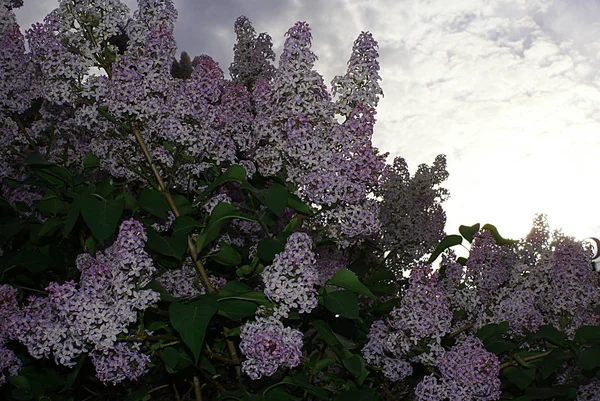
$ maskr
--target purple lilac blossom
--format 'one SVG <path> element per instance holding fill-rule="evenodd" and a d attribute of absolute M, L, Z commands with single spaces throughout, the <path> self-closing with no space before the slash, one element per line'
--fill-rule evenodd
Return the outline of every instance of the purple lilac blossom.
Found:
<path fill-rule="evenodd" d="M 0 386 L 5 383 L 7 378 L 6 373 L 10 376 L 18 374 L 22 364 L 13 351 L 5 347 L 9 334 L 10 327 L 9 322 L 12 315 L 18 313 L 19 309 L 16 297 L 18 292 L 8 284 L 0 284 Z"/>
<path fill-rule="evenodd" d="M 276 255 L 273 263 L 265 268 L 261 275 L 264 285 L 264 294 L 271 300 L 279 304 L 277 310 L 282 317 L 287 317 L 290 310 L 297 310 L 301 313 L 310 313 L 317 305 L 317 293 L 315 286 L 317 279 L 317 272 L 315 268 L 315 256 L 312 250 L 312 240 L 307 233 L 297 232 L 290 235 L 286 243 L 284 251 Z"/>
<path fill-rule="evenodd" d="M 275 60 L 275 54 L 272 49 L 272 41 L 270 36 L 265 33 L 261 33 L 257 36 L 254 28 L 248 18 L 244 16 L 240 16 L 235 22 L 234 29 L 237 38 L 237 42 L 233 47 L 234 54 L 233 61 L 229 68 L 229 71 L 233 81 L 241 83 L 249 87 L 257 80 L 268 80 L 272 78 L 275 72 L 275 67 L 270 63 Z"/>
<path fill-rule="evenodd" d="M 486 230 L 480 230 L 474 235 L 468 259 L 466 263 L 466 280 L 467 284 L 476 288 L 480 302 L 485 303 L 491 298 L 493 292 L 502 286 L 509 279 L 509 255 L 507 249 L 497 244 L 490 231 Z"/>
<path fill-rule="evenodd" d="M 417 385 L 415 388 L 415 401 L 442 401 L 448 399 L 448 391 L 446 387 L 440 380 L 433 375 L 428 375 L 423 378 Z"/>
<path fill-rule="evenodd" d="M 240 349 L 247 359 L 242 362 L 242 371 L 248 375 L 253 381 L 265 376 L 271 376 L 281 367 L 293 368 L 299 364 L 302 356 L 302 340 L 303 334 L 298 330 L 286 327 L 274 317 L 257 317 L 256 321 L 246 323 L 241 327 L 240 338 Z"/>
<path fill-rule="evenodd" d="M 409 286 L 400 303 L 400 307 L 395 307 L 390 313 L 389 325 L 400 334 L 395 339 L 395 346 L 407 353 L 415 346 L 424 347 L 428 350 L 412 359 L 423 362 L 430 362 L 439 353 L 441 338 L 450 332 L 451 327 L 452 315 L 446 295 L 437 285 L 437 272 L 433 274 L 431 266 L 423 262 L 419 262 L 413 266 L 410 277 Z"/>
<path fill-rule="evenodd" d="M 378 320 L 373 322 L 367 335 L 368 341 L 362 350 L 362 354 L 366 362 L 374 366 L 382 368 L 382 372 L 386 378 L 392 381 L 399 381 L 409 376 L 413 373 L 413 369 L 406 356 L 399 352 L 394 352 L 395 344 L 390 344 L 390 337 L 391 331 L 389 326 L 383 320 Z"/>
<path fill-rule="evenodd" d="M 447 395 L 449 399 L 459 401 L 465 400 L 491 401 L 500 399 L 500 363 L 496 355 L 487 351 L 480 339 L 469 335 L 462 343 L 454 346 L 437 360 L 436 365 L 440 369 L 442 385 L 447 388 Z"/>
<path fill-rule="evenodd" d="M 445 235 L 444 230 L 446 215 L 440 204 L 448 198 L 448 191 L 440 186 L 442 182 L 448 178 L 445 156 L 439 155 L 435 160 L 431 167 L 424 164 L 420 165 L 416 173 L 411 178 L 406 161 L 400 157 L 396 157 L 392 165 L 387 165 L 382 174 L 379 187 L 375 191 L 376 195 L 382 198 L 379 216 L 381 223 L 380 240 L 383 250 L 391 252 L 385 261 L 391 270 L 398 273 L 404 270 L 412 263 L 434 248 Z"/>
<path fill-rule="evenodd" d="M 463 343 L 455 346 L 439 358 L 436 363 L 442 374 L 439 378 L 433 375 L 425 376 L 415 388 L 415 401 L 441 401 L 445 400 L 468 401 L 491 401 L 500 399 L 499 361 L 495 355 L 486 351 L 478 338 L 468 336 Z"/>
<path fill-rule="evenodd" d="M 181 269 L 169 270 L 160 275 L 157 280 L 172 296 L 180 298 L 192 298 L 206 293 L 206 289 L 200 280 L 196 281 L 199 288 L 195 285 L 195 280 L 197 273 L 195 269 L 187 263 Z M 217 276 L 211 275 L 208 277 L 211 285 L 216 291 L 223 286 L 226 282 L 224 278 Z"/>
<path fill-rule="evenodd" d="M 117 343 L 114 347 L 100 352 L 91 352 L 90 356 L 95 367 L 97 378 L 104 383 L 109 383 L 115 385 L 125 380 L 134 381 L 138 379 L 148 372 L 148 364 L 150 361 L 150 357 L 140 352 L 140 343 Z"/>
<path fill-rule="evenodd" d="M 353 44 L 352 55 L 348 62 L 348 69 L 346 75 L 342 76 L 336 76 L 331 83 L 333 95 L 337 96 L 336 105 L 336 111 L 343 115 L 348 115 L 354 106 L 360 102 L 375 108 L 379 100 L 379 96 L 383 96 L 383 92 L 378 81 L 382 80 L 379 74 L 380 67 L 377 59 L 379 55 L 377 51 L 378 44 L 374 39 L 371 33 L 362 31 Z"/>
<path fill-rule="evenodd" d="M 592 378 L 588 383 L 583 385 L 578 388 L 577 393 L 577 397 L 576 401 L 596 401 L 600 400 L 600 379 L 596 378 Z"/>
<path fill-rule="evenodd" d="M 347 264 L 345 258 L 341 252 L 332 247 L 326 247 L 328 248 L 320 247 L 318 253 L 315 266 L 318 276 L 316 284 L 320 286 L 324 285 L 326 281 L 330 279 L 339 271 L 347 268 Z"/>
<path fill-rule="evenodd" d="M 128 327 L 137 320 L 137 311 L 142 311 L 158 302 L 159 294 L 151 290 L 141 290 L 150 280 L 155 270 L 151 259 L 144 249 L 144 245 L 147 239 L 143 225 L 132 219 L 122 222 L 117 238 L 112 246 L 98 253 L 94 259 L 88 254 L 81 254 L 77 259 L 76 264 L 81 273 L 80 283 L 71 281 L 61 284 L 52 281 L 47 288 L 48 298 L 30 297 L 29 304 L 10 317 L 8 327 L 9 337 L 21 342 L 27 347 L 30 354 L 36 358 L 54 356 L 55 363 L 69 367 L 74 366 L 76 357 L 83 352 L 106 352 L 114 348 L 119 334 L 128 333 Z"/>

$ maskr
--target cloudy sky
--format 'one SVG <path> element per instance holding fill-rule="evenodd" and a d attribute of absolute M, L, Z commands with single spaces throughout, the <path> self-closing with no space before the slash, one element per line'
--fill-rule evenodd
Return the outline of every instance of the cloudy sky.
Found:
<path fill-rule="evenodd" d="M 446 185 L 452 196 L 444 205 L 448 215 L 447 233 L 457 233 L 459 224 L 494 223 L 504 236 L 518 238 L 527 234 L 535 213 L 547 213 L 552 228 L 562 228 L 567 234 L 582 238 L 600 235 L 600 25 L 600 0 L 356 0 L 174 0 L 179 16 L 175 34 L 180 51 L 185 50 L 191 55 L 208 54 L 218 61 L 226 72 L 232 58 L 234 40 L 233 23 L 238 16 L 247 15 L 258 32 L 268 32 L 273 38 L 276 54 L 280 54 L 286 30 L 297 21 L 307 21 L 313 29 L 313 49 L 319 58 L 316 67 L 328 84 L 335 75 L 344 73 L 354 40 L 362 30 L 372 32 L 379 44 L 382 84 L 386 97 L 379 103 L 374 142 L 382 151 L 405 158 L 413 172 L 420 163 L 430 164 L 437 154 L 447 154 L 450 177 Z M 59 3 L 55 0 L 25 0 L 25 6 L 16 13 L 23 29 L 40 20 Z M 132 11 L 136 9 L 135 1 L 127 0 Z"/>

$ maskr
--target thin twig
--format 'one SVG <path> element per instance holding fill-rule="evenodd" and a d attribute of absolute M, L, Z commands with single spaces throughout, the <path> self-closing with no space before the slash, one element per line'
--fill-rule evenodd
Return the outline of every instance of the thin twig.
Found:
<path fill-rule="evenodd" d="M 163 196 L 169 205 L 175 217 L 178 217 L 180 214 L 176 205 L 157 168 L 152 161 L 152 158 L 139 129 L 134 125 L 132 125 L 132 132 L 137 140 L 158 184 L 158 190 Z M 196 248 L 190 235 L 188 235 L 188 250 L 208 294 L 215 293 L 215 291 L 210 282 L 207 274 L 201 261 L 197 257 L 196 252 Z"/>
<path fill-rule="evenodd" d="M 548 351 L 537 355 L 522 358 L 523 361 L 528 362 L 534 360 L 540 359 L 550 354 L 551 352 L 552 351 Z M 511 360 L 500 365 L 500 370 L 501 370 L 508 367 L 518 365 L 517 361 Z"/>
<path fill-rule="evenodd" d="M 197 375 L 194 375 L 193 379 L 195 396 L 196 401 L 202 401 L 201 389 L 200 385 L 200 381 Z"/>

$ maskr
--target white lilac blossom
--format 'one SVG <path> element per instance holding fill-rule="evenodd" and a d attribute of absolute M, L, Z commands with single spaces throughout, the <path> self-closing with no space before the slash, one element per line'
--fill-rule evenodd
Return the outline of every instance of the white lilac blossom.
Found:
<path fill-rule="evenodd" d="M 181 269 L 169 270 L 160 275 L 157 280 L 167 291 L 172 296 L 180 298 L 192 298 L 206 293 L 206 290 L 201 280 L 195 280 L 197 273 L 195 269 L 187 263 Z M 223 286 L 227 281 L 223 278 L 218 276 L 210 275 L 208 277 L 212 287 L 217 290 Z"/>
<path fill-rule="evenodd" d="M 143 226 L 137 221 L 130 219 L 122 223 L 117 238 L 112 246 L 98 253 L 95 258 L 87 254 L 80 255 L 76 262 L 81 274 L 80 282 L 69 281 L 62 284 L 51 282 L 47 288 L 48 297 L 29 297 L 29 304 L 9 317 L 7 327 L 9 338 L 20 341 L 27 347 L 30 354 L 36 358 L 49 357 L 53 354 L 56 364 L 72 367 L 76 364 L 75 357 L 84 352 L 107 353 L 117 345 L 117 336 L 128 332 L 129 326 L 137 320 L 137 312 L 144 310 L 158 302 L 159 294 L 151 290 L 140 289 L 149 282 L 155 270 L 151 259 L 144 249 L 144 245 L 147 239 Z"/>
<path fill-rule="evenodd" d="M 284 251 L 276 255 L 273 263 L 265 268 L 261 275 L 264 285 L 264 292 L 267 297 L 278 304 L 278 313 L 287 318 L 289 310 L 297 310 L 301 313 L 309 313 L 318 305 L 317 294 L 315 287 L 317 280 L 317 273 L 315 269 L 315 256 L 312 250 L 312 240 L 307 233 L 297 232 L 290 235 L 286 243 Z"/>
<path fill-rule="evenodd" d="M 240 337 L 240 349 L 246 358 L 242 363 L 242 371 L 248 375 L 251 379 L 256 380 L 264 376 L 271 376 L 281 367 L 293 368 L 299 364 L 302 353 L 302 332 L 293 328 L 284 326 L 276 317 L 257 317 L 256 321 L 246 323 L 241 326 Z"/>

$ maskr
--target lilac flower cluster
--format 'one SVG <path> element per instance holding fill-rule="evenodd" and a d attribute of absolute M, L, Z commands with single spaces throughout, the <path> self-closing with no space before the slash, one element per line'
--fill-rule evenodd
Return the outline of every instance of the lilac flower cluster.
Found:
<path fill-rule="evenodd" d="M 320 286 L 324 285 L 326 281 L 330 279 L 339 271 L 347 268 L 347 263 L 343 254 L 332 247 L 320 247 L 316 260 L 315 268 L 318 274 L 316 284 Z"/>
<path fill-rule="evenodd" d="M 256 380 L 264 376 L 271 376 L 281 367 L 293 368 L 299 364 L 302 353 L 302 332 L 285 326 L 277 319 L 273 317 L 257 317 L 256 321 L 246 323 L 241 326 L 240 339 L 240 350 L 246 356 L 246 360 L 242 362 L 242 371 L 248 375 L 251 379 Z"/>
<path fill-rule="evenodd" d="M 506 250 L 497 244 L 490 231 L 486 230 L 481 230 L 474 235 L 470 252 L 466 265 L 466 282 L 476 288 L 481 302 L 486 302 L 494 291 L 496 290 L 508 280 L 509 276 L 509 256 Z"/>
<path fill-rule="evenodd" d="M 237 42 L 234 46 L 234 58 L 229 70 L 231 76 L 233 81 L 242 83 L 249 87 L 253 84 L 255 80 L 269 80 L 274 76 L 275 69 L 269 61 L 275 61 L 275 54 L 272 49 L 272 41 L 270 36 L 265 33 L 261 33 L 257 36 L 254 28 L 246 16 L 241 16 L 235 21 L 234 28 L 237 38 Z"/>
<path fill-rule="evenodd" d="M 452 315 L 445 293 L 437 287 L 437 273 L 432 273 L 431 266 L 424 263 L 418 263 L 412 269 L 409 286 L 400 303 L 400 307 L 396 307 L 390 312 L 388 321 L 375 321 L 371 327 L 368 337 L 369 341 L 362 351 L 365 360 L 369 363 L 382 368 L 383 374 L 392 381 L 398 381 L 411 374 L 412 370 L 409 361 L 425 363 L 433 363 L 444 351 L 441 345 L 441 338 L 450 332 Z M 416 356 L 408 356 L 417 347 L 424 350 Z"/>
<path fill-rule="evenodd" d="M 445 235 L 444 230 L 446 215 L 440 204 L 448 197 L 448 191 L 440 187 L 441 183 L 448 178 L 445 156 L 439 155 L 435 160 L 432 166 L 420 165 L 416 173 L 411 178 L 406 161 L 400 157 L 395 158 L 393 164 L 385 167 L 379 186 L 376 190 L 376 194 L 382 198 L 379 217 L 381 222 L 381 245 L 385 251 L 390 251 L 387 261 L 389 268 L 396 272 L 404 270 L 413 262 L 432 250 Z"/>
<path fill-rule="evenodd" d="M 151 225 L 152 229 L 153 229 L 158 232 L 167 232 L 171 227 L 176 218 L 175 214 L 171 211 L 169 211 L 167 217 L 166 221 L 162 224 L 158 222 Z"/>
<path fill-rule="evenodd" d="M 336 76 L 332 82 L 332 91 L 338 98 L 336 102 L 336 111 L 343 115 L 348 115 L 355 106 L 360 102 L 364 103 L 372 108 L 376 107 L 379 100 L 379 96 L 383 96 L 383 91 L 380 86 L 379 65 L 377 59 L 379 55 L 377 51 L 378 44 L 374 39 L 371 33 L 362 31 L 353 44 L 352 55 L 348 63 L 348 70 L 345 76 Z"/>
<path fill-rule="evenodd" d="M 0 284 L 0 386 L 6 382 L 7 377 L 5 372 L 10 376 L 17 375 L 22 365 L 21 360 L 15 355 L 13 351 L 5 347 L 8 337 L 10 328 L 9 325 L 9 318 L 18 311 L 17 295 L 17 291 L 9 285 L 4 284 Z"/>
<path fill-rule="evenodd" d="M 197 273 L 193 267 L 186 263 L 181 269 L 169 270 L 160 275 L 157 280 L 172 296 L 180 298 L 192 298 L 206 293 L 206 289 L 200 280 L 196 280 Z M 224 278 L 212 275 L 208 277 L 212 287 L 217 290 L 223 286 L 226 282 Z"/>
<path fill-rule="evenodd" d="M 373 322 L 367 335 L 368 341 L 362 350 L 362 354 L 366 362 L 374 366 L 380 367 L 385 377 L 392 381 L 399 381 L 409 376 L 413 373 L 413 369 L 406 355 L 401 355 L 404 353 L 395 353 L 397 346 L 394 341 L 396 337 L 389 326 L 383 320 L 378 320 Z"/>
<path fill-rule="evenodd" d="M 96 369 L 97 378 L 104 383 L 109 383 L 115 385 L 125 380 L 135 381 L 147 373 L 150 357 L 140 352 L 140 343 L 117 343 L 114 347 L 100 352 L 90 354 L 93 363 Z"/>
<path fill-rule="evenodd" d="M 151 290 L 141 290 L 150 280 L 155 270 L 151 259 L 144 249 L 144 245 L 147 239 L 143 226 L 138 222 L 132 219 L 122 222 L 117 239 L 112 246 L 97 254 L 95 258 L 87 254 L 80 255 L 76 262 L 81 274 L 80 282 L 69 281 L 62 284 L 51 282 L 47 288 L 48 297 L 29 297 L 29 304 L 9 316 L 6 328 L 9 338 L 20 341 L 28 348 L 28 352 L 36 358 L 49 357 L 53 355 L 56 363 L 72 368 L 76 364 L 75 357 L 84 352 L 88 352 L 99 357 L 98 361 L 104 361 L 100 354 L 112 355 L 109 352 L 124 352 L 123 349 L 114 351 L 118 345 L 117 335 L 128 332 L 129 326 L 137 320 L 137 311 L 142 311 L 158 302 L 159 294 Z M 109 364 L 117 369 L 117 365 Z"/>
<path fill-rule="evenodd" d="M 277 312 L 279 316 L 287 317 L 290 310 L 295 309 L 302 313 L 310 313 L 317 305 L 317 292 L 315 287 L 318 277 L 315 267 L 315 256 L 312 250 L 312 240 L 307 233 L 297 232 L 290 235 L 286 243 L 284 251 L 276 255 L 273 263 L 265 268 L 261 275 L 264 285 L 264 293 L 271 300 L 278 303 Z"/>
<path fill-rule="evenodd" d="M 439 380 L 433 376 L 426 376 L 423 381 L 419 383 L 415 389 L 416 400 L 422 401 L 447 399 L 461 401 L 477 400 L 482 401 L 491 401 L 498 400 L 501 394 L 500 387 L 501 382 L 498 377 L 500 370 L 500 363 L 497 356 L 485 350 L 480 339 L 469 335 L 462 343 L 456 345 L 439 357 L 435 363 L 441 374 Z"/>

